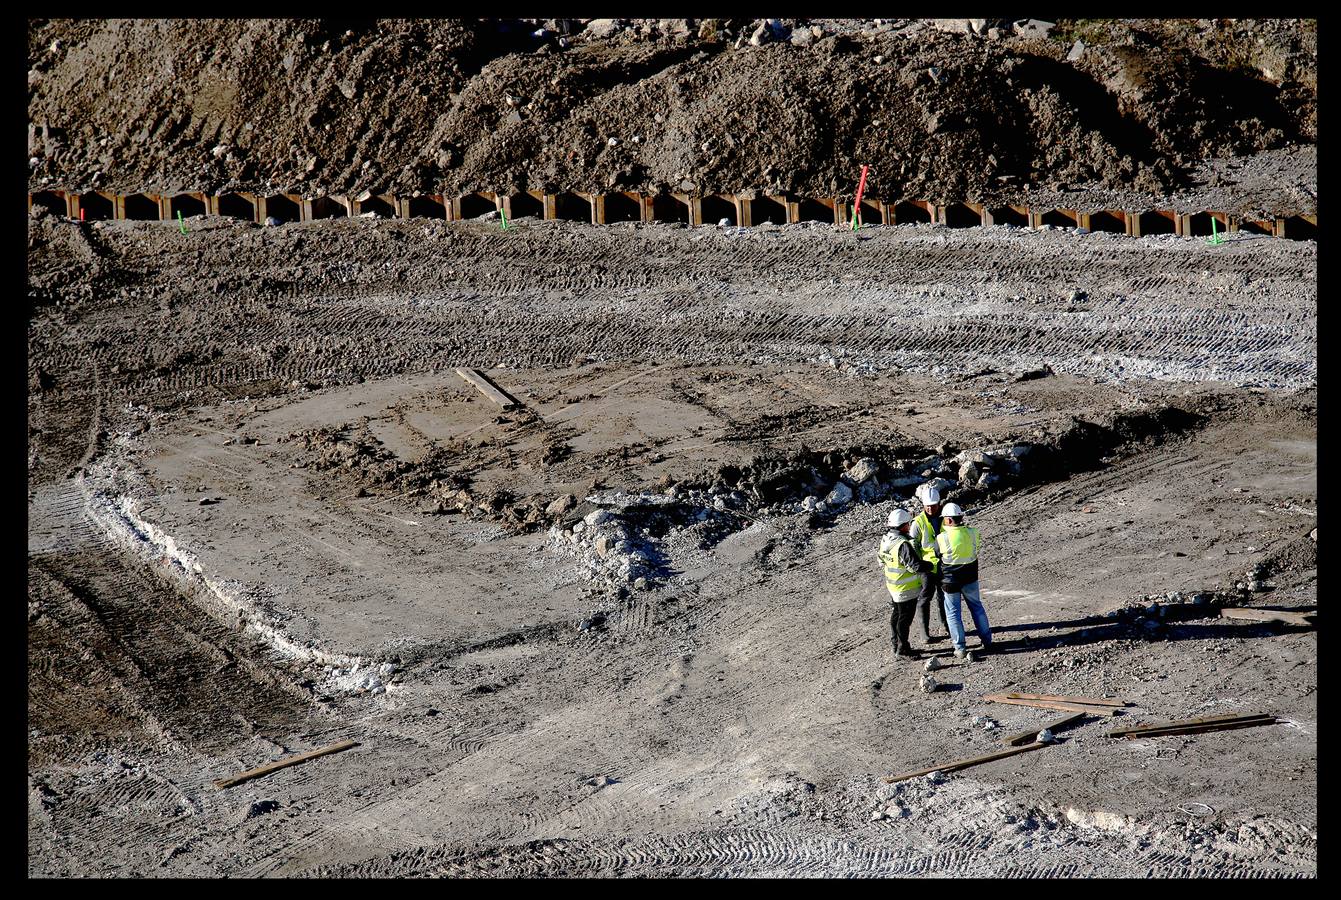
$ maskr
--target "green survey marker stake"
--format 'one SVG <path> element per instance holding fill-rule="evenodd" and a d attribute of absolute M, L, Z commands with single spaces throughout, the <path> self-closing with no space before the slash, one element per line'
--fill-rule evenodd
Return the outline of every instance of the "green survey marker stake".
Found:
<path fill-rule="evenodd" d="M 187 232 L 184 226 L 183 215 L 182 211 L 178 211 L 179 228 L 181 232 L 184 236 Z"/>
<path fill-rule="evenodd" d="M 1208 239 L 1207 244 L 1216 245 L 1223 243 L 1223 239 L 1218 236 L 1218 221 L 1216 217 L 1212 215 L 1212 222 L 1213 234 L 1212 238 Z"/>
<path fill-rule="evenodd" d="M 502 228 L 505 232 L 508 228 L 508 224 L 507 221 L 506 212 L 500 207 L 499 211 L 502 224 Z"/>

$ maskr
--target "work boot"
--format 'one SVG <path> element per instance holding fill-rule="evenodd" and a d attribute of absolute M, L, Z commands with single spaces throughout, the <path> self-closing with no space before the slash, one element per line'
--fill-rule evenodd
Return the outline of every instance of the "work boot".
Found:
<path fill-rule="evenodd" d="M 965 648 L 955 648 L 954 652 L 954 656 L 959 659 L 964 659 L 967 652 Z"/>

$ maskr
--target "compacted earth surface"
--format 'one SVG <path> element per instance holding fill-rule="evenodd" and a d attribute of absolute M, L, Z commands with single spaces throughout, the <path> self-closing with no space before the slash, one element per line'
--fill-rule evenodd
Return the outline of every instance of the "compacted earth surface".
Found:
<path fill-rule="evenodd" d="M 1048 227 L 579 225 L 572 222 L 350 218 L 268 227 L 203 215 L 177 223 L 69 220 L 35 203 L 27 219 L 28 871 L 31 876 L 880 875 L 1316 876 L 1317 636 L 1311 626 L 1233 618 L 1236 607 L 1317 613 L 1317 242 L 1237 232 L 1221 241 Z M 447 194 L 532 191 L 850 195 L 869 164 L 868 196 L 1074 208 L 1216 210 L 1249 218 L 1317 216 L 1315 20 L 522 19 L 518 20 L 30 20 L 28 28 L 28 190 Z M 991 652 L 957 660 L 936 618 L 918 661 L 895 660 L 878 548 L 888 515 L 930 481 L 982 531 L 982 587 L 995 638 Z M 1088 715 L 1033 751 L 946 773 L 935 767 L 992 752 L 1062 713 L 985 699 L 1006 691 L 1124 701 L 1115 716 Z M 1113 726 L 1267 712 L 1273 725 L 1162 737 L 1112 738 Z M 341 741 L 355 746 L 223 788 L 220 779 Z"/>
<path fill-rule="evenodd" d="M 1317 608 L 1316 244 L 1236 234 L 1220 245 L 1170 236 L 1134 238 L 1061 229 L 794 226 L 720 227 L 351 220 L 263 228 L 228 220 L 74 223 L 36 210 L 28 220 L 28 868 L 31 875 L 1316 875 L 1317 633 L 1306 627 L 1219 617 L 1225 607 Z M 936 691 L 922 690 L 923 662 L 894 661 L 878 547 L 888 513 L 929 480 L 962 506 L 982 534 L 982 586 L 995 637 L 993 653 L 958 661 L 933 618 Z M 1123 712 L 1057 730 L 1057 744 L 981 766 L 886 784 L 884 777 L 999 750 L 1004 735 L 1043 725 L 1062 713 L 984 700 L 1002 690 L 1124 699 Z M 1274 713 L 1272 726 L 1140 740 L 1108 737 L 1112 727 L 1237 712 Z M 214 780 L 344 739 L 358 746 L 224 789 Z M 499 406 L 461 377 L 458 366 L 480 370 L 513 402 Z"/>

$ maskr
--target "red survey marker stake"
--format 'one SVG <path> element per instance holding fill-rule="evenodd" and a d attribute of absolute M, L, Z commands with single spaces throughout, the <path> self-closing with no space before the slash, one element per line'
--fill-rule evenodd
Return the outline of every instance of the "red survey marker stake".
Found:
<path fill-rule="evenodd" d="M 869 165 L 863 165 L 854 205 L 854 214 L 852 224 L 852 228 L 855 232 L 859 227 L 861 202 L 869 168 Z"/>

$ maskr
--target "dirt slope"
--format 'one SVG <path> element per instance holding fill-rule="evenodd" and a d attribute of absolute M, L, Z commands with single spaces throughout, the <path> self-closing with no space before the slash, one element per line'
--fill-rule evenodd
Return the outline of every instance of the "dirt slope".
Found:
<path fill-rule="evenodd" d="M 233 189 L 317 192 L 513 190 L 790 191 L 820 195 L 851 191 L 861 163 L 873 165 L 872 192 L 885 197 L 1008 200 L 1029 189 L 1083 184 L 1167 194 L 1204 160 L 1313 143 L 1316 137 L 1316 24 L 1310 21 L 1184 20 L 1059 26 L 1047 39 L 946 34 L 913 19 L 875 25 L 871 20 L 782 21 L 787 40 L 736 47 L 752 24 L 690 20 L 636 20 L 604 37 L 578 23 L 535 37 L 537 22 L 269 20 L 257 21 L 31 20 L 29 31 L 30 187 L 96 187 L 115 190 Z M 1091 43 L 1078 59 L 1066 58 L 1076 32 Z"/>

